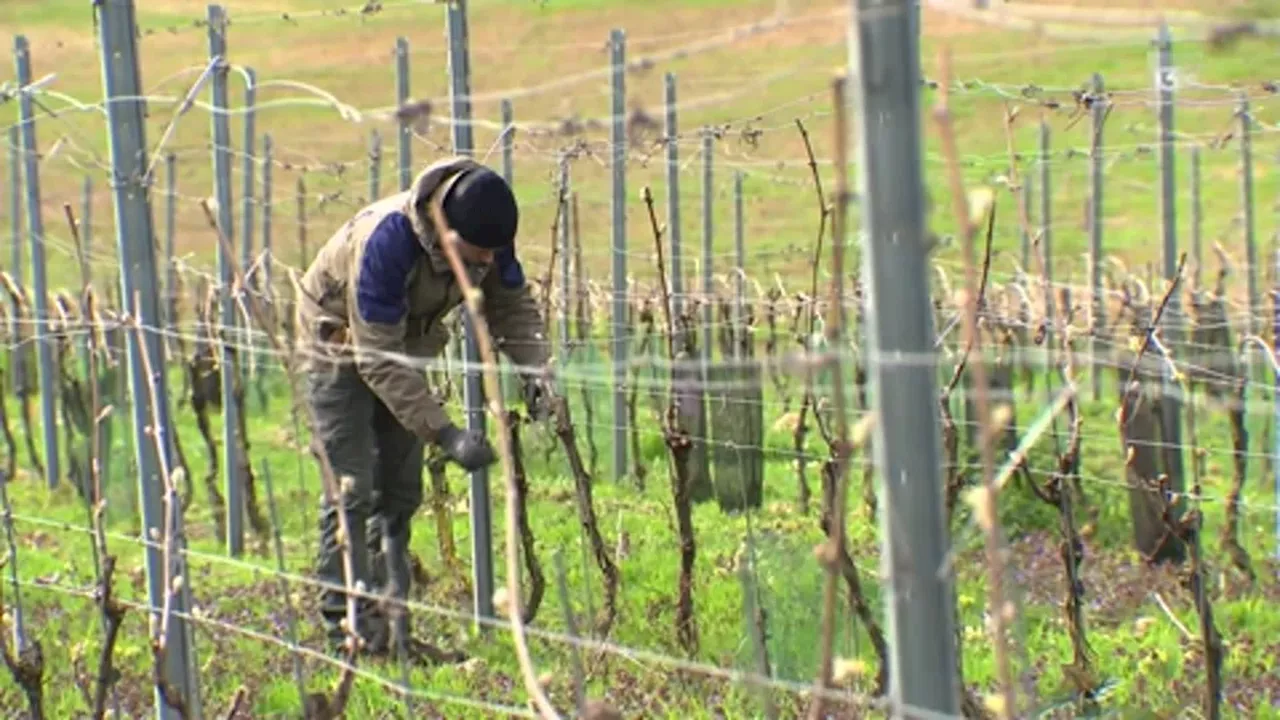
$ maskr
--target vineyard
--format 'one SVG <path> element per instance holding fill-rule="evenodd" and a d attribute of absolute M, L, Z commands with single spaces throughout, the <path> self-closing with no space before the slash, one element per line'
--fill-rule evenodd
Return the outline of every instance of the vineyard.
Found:
<path fill-rule="evenodd" d="M 0 339 L 1 711 L 7 717 L 386 717 L 781 718 L 1280 717 L 1280 279 L 1277 81 L 1265 75 L 1279 32 L 1262 4 L 1162 2 L 1162 14 L 1067 1 L 1032 4 L 807 0 L 369 2 L 352 8 L 321 0 L 246 3 L 21 0 L 0 6 L 0 26 L 15 38 L 13 71 L 0 71 L 6 152 L 0 206 Z M 471 475 L 429 452 L 409 549 L 408 602 L 377 588 L 345 587 L 407 617 L 415 649 L 383 658 L 326 647 L 315 567 L 323 502 L 346 488 L 312 440 L 294 319 L 301 275 L 324 243 L 370 201 L 404 190 L 428 163 L 467 154 L 507 177 L 521 205 L 517 252 L 554 348 L 552 413 L 535 419 L 472 294 L 447 320 L 450 338 L 438 358 L 410 358 L 456 423 L 486 428 L 502 461 Z"/>

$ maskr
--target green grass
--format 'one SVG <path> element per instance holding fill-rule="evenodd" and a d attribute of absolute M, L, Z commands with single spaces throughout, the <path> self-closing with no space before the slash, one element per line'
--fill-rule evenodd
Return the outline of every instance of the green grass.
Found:
<path fill-rule="evenodd" d="M 1198 627 L 1189 597 L 1169 573 L 1143 570 L 1129 548 L 1123 485 L 1106 480 L 1120 467 L 1106 402 L 1087 405 L 1084 478 L 1089 501 L 1078 522 L 1095 513 L 1084 569 L 1087 633 L 1096 655 L 1096 676 L 1113 687 L 1104 706 L 1123 713 L 1174 711 L 1197 698 L 1196 644 L 1163 615 L 1148 592 L 1160 592 L 1186 627 Z M 762 603 L 768 612 L 769 654 L 777 680 L 805 684 L 817 669 L 815 605 L 822 579 L 809 549 L 821 539 L 815 516 L 802 516 L 795 502 L 795 471 L 784 459 L 791 433 L 780 427 L 767 432 L 766 506 L 750 516 L 725 516 L 711 504 L 697 508 L 698 554 L 695 594 L 702 646 L 694 661 L 723 669 L 749 669 L 753 664 L 736 570 L 750 539 Z M 198 488 L 186 521 L 193 552 L 189 580 L 202 618 L 196 631 L 206 703 L 223 704 L 241 683 L 249 687 L 256 715 L 286 714 L 298 706 L 285 641 L 283 606 L 269 556 L 254 554 L 232 561 L 216 543 L 200 480 L 206 465 L 190 413 L 178 413 L 178 426 Z M 15 511 L 24 612 L 45 646 L 50 717 L 84 712 L 62 653 L 93 658 L 100 640 L 98 614 L 83 593 L 93 586 L 93 570 L 83 508 L 66 482 L 52 494 L 29 472 L 8 488 Z M 601 481 L 595 485 L 596 508 L 610 551 L 624 532 L 630 549 L 617 559 L 622 575 L 619 618 L 609 642 L 635 651 L 681 658 L 672 630 L 676 548 L 663 449 L 651 416 L 642 408 L 647 488 Z M 1217 623 L 1227 642 L 1228 693 L 1258 717 L 1270 717 L 1265 693 L 1276 618 L 1268 603 L 1274 601 L 1267 487 L 1261 479 L 1246 492 L 1243 535 L 1263 583 L 1247 592 L 1217 549 L 1223 505 L 1207 502 L 1206 550 L 1221 594 L 1214 599 Z M 421 692 L 519 705 L 523 697 L 509 642 L 500 632 L 477 638 L 458 614 L 470 606 L 444 568 L 429 510 L 422 510 L 411 546 L 435 579 L 422 599 L 446 614 L 415 608 L 415 626 L 420 635 L 478 658 L 462 666 L 414 670 L 411 682 Z M 1056 514 L 1019 487 L 1003 495 L 1001 518 L 1013 544 L 1014 591 L 1022 598 L 1018 655 L 1042 667 L 1037 687 L 1043 702 L 1068 692 L 1058 666 L 1071 656 L 1059 609 L 1061 566 L 1056 557 Z M 563 633 L 563 611 L 556 592 L 553 554 L 562 553 L 572 605 L 584 625 L 586 608 L 601 608 L 601 578 L 586 555 L 563 462 L 545 432 L 531 427 L 523 435 L 531 491 L 528 510 L 549 586 L 534 628 Z M 298 477 L 296 452 L 288 436 L 287 399 L 276 381 L 266 409 L 251 401 L 253 456 L 259 468 L 270 465 L 295 602 L 303 609 L 298 625 L 305 643 L 320 643 L 313 596 L 295 577 L 308 574 L 316 537 L 311 527 L 319 487 L 312 461 L 304 461 Z M 707 680 L 672 684 L 671 665 L 624 654 L 592 659 L 591 695 L 610 697 L 628 712 L 660 717 L 703 717 L 708 692 L 719 693 L 729 717 L 752 717 L 758 708 L 749 689 Z M 988 688 L 995 677 L 990 645 L 979 628 L 986 600 L 980 537 L 963 508 L 955 530 L 967 679 Z M 118 420 L 107 493 L 113 508 L 111 551 L 120 557 L 119 596 L 131 603 L 145 599 L 141 549 L 129 538 L 138 526 L 124 511 L 134 490 L 123 420 Z M 131 610 L 117 657 L 124 673 L 122 696 L 130 709 L 149 702 L 143 615 Z M 1205 496 L 1223 498 L 1230 464 L 1228 430 L 1217 417 L 1201 426 L 1200 444 L 1209 450 Z M 874 609 L 884 610 L 873 577 L 879 543 L 861 501 L 853 502 L 850 535 Z M 566 646 L 535 637 L 531 642 L 538 669 L 552 674 L 551 696 L 562 708 L 571 696 Z M 396 711 L 395 696 L 371 680 L 361 680 L 351 705 L 355 718 Z M 464 478 L 451 471 L 453 533 L 466 562 L 469 543 Z M 875 666 L 865 635 L 842 624 L 837 653 Z M 494 540 L 500 550 L 504 536 L 501 484 L 494 484 Z M 1020 427 L 1038 414 L 1038 394 L 1018 397 Z M 309 658 L 310 686 L 317 689 L 336 674 Z M 6 679 L 0 706 L 17 713 L 20 698 Z M 447 717 L 475 717 L 442 698 L 433 706 Z M 366 666 L 391 684 L 400 681 L 397 666 Z M 1032 467 L 1044 471 L 1052 462 L 1046 448 L 1033 451 Z M 607 432 L 595 432 L 605 467 L 609 453 Z M 596 423 L 608 427 L 607 410 L 598 399 Z M 860 476 L 855 472 L 851 498 L 863 497 Z M 853 685 L 868 691 L 871 677 L 861 677 Z M 499 554 L 498 584 L 505 575 Z M 266 491 L 259 472 L 260 500 Z"/>
<path fill-rule="evenodd" d="M 715 252 L 732 250 L 732 173 L 744 170 L 748 273 L 767 288 L 778 275 L 789 292 L 804 291 L 819 218 L 795 118 L 810 130 L 828 195 L 833 183 L 829 71 L 846 62 L 845 31 L 840 2 L 791 0 L 792 14 L 818 17 L 777 33 L 673 59 L 627 77 L 630 101 L 660 121 L 663 72 L 676 73 L 680 99 L 682 220 L 688 273 L 695 274 L 702 194 L 697 129 L 723 126 L 715 157 Z M 1053 251 L 1057 279 L 1080 284 L 1085 276 L 1088 120 L 1072 121 L 1072 92 L 1097 71 L 1116 94 L 1106 130 L 1105 249 L 1136 269 L 1160 258 L 1150 49 L 1141 38 L 1094 45 L 963 25 L 930 13 L 925 15 L 924 73 L 937 78 L 937 51 L 945 41 L 954 52 L 952 105 L 968 184 L 1000 184 L 1010 168 L 1002 120 L 1006 101 L 1019 110 L 1013 138 L 1021 173 L 1039 171 L 1030 161 L 1042 116 L 1053 130 Z M 1086 623 L 1099 677 L 1111 688 L 1102 705 L 1121 717 L 1171 717 L 1197 704 L 1204 671 L 1196 646 L 1151 598 L 1156 590 L 1192 634 L 1198 627 L 1191 598 L 1166 572 L 1145 570 L 1130 547 L 1123 462 L 1111 401 L 1087 402 L 1083 475 L 1094 522 L 1085 560 Z M 765 507 L 747 518 L 699 506 L 695 598 L 702 643 L 694 662 L 726 669 L 749 669 L 753 662 L 736 569 L 750 536 L 770 635 L 768 651 L 777 679 L 808 685 L 817 669 L 817 600 L 823 580 L 811 548 L 822 539 L 816 516 L 800 513 L 786 422 L 769 431 Z M 470 8 L 475 117 L 497 125 L 497 94 L 606 68 L 608 29 L 627 28 L 632 60 L 769 15 L 775 2 L 573 0 L 519 3 L 493 0 Z M 259 78 L 311 82 L 361 110 L 387 107 L 395 97 L 391 50 L 399 33 L 411 40 L 413 93 L 447 111 L 442 8 L 395 7 L 368 19 L 308 15 L 332 3 L 230 3 L 229 59 L 256 68 Z M 175 414 L 198 491 L 185 521 L 194 552 L 189 584 L 202 613 L 196 636 L 206 708 L 223 708 L 239 685 L 248 686 L 255 718 L 287 715 L 298 707 L 272 558 L 255 554 L 231 561 L 216 541 L 203 487 L 206 459 L 189 409 Z M 1242 532 L 1262 582 L 1243 590 L 1218 541 L 1232 466 L 1226 416 L 1201 417 L 1200 443 L 1207 451 L 1205 536 L 1218 624 L 1226 642 L 1228 717 L 1277 717 L 1276 683 L 1274 525 L 1266 400 L 1255 400 Z M 49 718 L 84 714 L 70 658 L 95 658 L 101 621 L 86 595 L 94 575 L 83 507 L 66 481 L 52 494 L 28 471 L 9 487 L 18 539 L 24 610 L 45 648 Z M 293 198 L 297 177 L 307 178 L 311 252 L 366 198 L 366 139 L 374 128 L 383 135 L 382 190 L 395 185 L 395 128 L 375 112 L 354 128 L 328 109 L 304 106 L 263 109 L 256 126 L 275 140 L 273 243 L 280 262 L 300 264 Z M 677 546 L 662 436 L 643 398 L 645 490 L 601 479 L 595 486 L 597 512 L 610 551 L 626 532 L 619 619 L 609 642 L 635 650 L 682 658 L 673 633 Z M 1175 61 L 1192 83 L 1177 110 L 1177 130 L 1203 143 L 1203 237 L 1242 261 L 1237 143 L 1208 147 L 1232 123 L 1232 85 L 1251 91 L 1257 120 L 1271 125 L 1276 101 L 1260 86 L 1273 46 L 1252 40 L 1217 53 L 1176 33 Z M 1001 497 L 1001 520 L 1013 544 L 1011 587 L 1020 600 L 1017 669 L 1034 668 L 1041 702 L 1064 696 L 1070 649 L 1059 606 L 1063 584 L 1055 513 L 1016 485 Z M 51 287 L 79 285 L 61 203 L 78 208 L 82 177 L 93 176 L 93 259 L 98 285 L 111 285 L 117 272 L 102 116 L 68 112 L 38 124 L 41 150 L 67 139 L 40 163 Z M 524 436 L 531 491 L 529 514 L 549 585 L 535 627 L 563 632 L 552 557 L 562 552 L 574 611 L 601 607 L 601 580 L 584 550 L 565 462 L 547 432 L 530 428 Z M 648 657 L 588 653 L 589 695 L 613 699 L 631 717 L 710 717 L 714 702 L 730 717 L 760 716 L 751 688 L 682 674 Z M 477 658 L 464 666 L 414 670 L 413 688 L 432 695 L 431 716 L 483 717 L 448 697 L 524 706 L 525 699 L 507 633 L 476 636 L 457 617 L 418 609 L 414 621 L 422 635 Z M 273 375 L 268 407 L 250 403 L 254 467 L 271 466 L 290 574 L 307 576 L 314 553 L 318 481 L 313 461 L 299 457 L 283 387 Z M 30 37 L 35 75 L 58 72 L 53 89 L 83 100 L 101 97 L 99 60 L 87 7 L 67 0 L 3 4 L 0 27 Z M 143 84 L 153 92 L 180 97 L 207 58 L 203 4 L 171 0 L 141 8 Z M 183 116 L 167 149 L 179 154 L 177 242 L 188 290 L 214 271 L 214 244 L 196 202 L 212 193 L 207 112 Z M 549 261 L 555 153 L 574 139 L 524 129 L 517 136 L 515 186 L 523 208 L 522 255 L 534 275 Z M 985 694 L 995 686 L 994 658 L 983 625 L 987 588 L 981 537 L 965 512 L 953 529 L 967 681 Z M 122 599 L 146 598 L 136 520 L 127 407 L 114 413 L 108 496 Z M 572 164 L 589 278 L 607 283 L 610 190 L 605 166 L 586 156 Z M 663 151 L 647 143 L 635 149 L 628 171 L 629 271 L 641 282 L 653 278 L 652 242 L 639 191 L 646 184 L 665 199 Z M 553 125 L 563 117 L 606 118 L 608 76 L 598 75 L 553 91 L 513 95 L 517 121 Z M 151 702 L 145 616 L 133 609 L 118 651 L 126 716 L 143 713 Z M 418 515 L 412 547 L 435 579 L 421 600 L 452 614 L 470 608 L 442 563 L 430 510 Z M 922 96 L 932 228 L 944 235 L 953 229 L 945 167 L 927 111 L 938 95 L 928 90 Z M 860 500 L 852 503 L 850 537 L 873 607 L 880 614 L 879 533 Z M 1280 191 L 1271 131 L 1253 138 L 1258 239 L 1276 231 L 1270 199 Z M 569 707 L 571 674 L 565 645 L 533 636 L 530 647 L 558 708 Z M 1020 244 L 1011 195 L 1000 195 L 994 280 L 1005 282 Z M 395 716 L 402 704 L 385 685 L 361 678 L 350 706 L 350 717 Z M 846 619 L 837 642 L 837 654 L 868 663 L 850 686 L 869 691 L 875 664 L 866 636 Z M 451 471 L 453 532 L 465 565 L 469 564 L 466 479 Z M 320 647 L 313 592 L 293 582 L 303 644 Z M 609 466 L 609 397 L 597 392 L 595 432 L 604 477 Z M 417 167 L 448 146 L 448 126 L 436 123 L 413 147 Z M 1189 244 L 1188 159 L 1179 148 L 1179 239 Z M 151 105 L 147 141 L 156 144 L 173 107 L 158 100 Z M 1020 428 L 1048 404 L 1041 391 L 1017 399 Z M 494 480 L 494 542 L 500 551 L 505 534 L 502 485 Z M 14 684 L 1 677 L 0 708 L 14 716 L 24 705 Z M 309 656 L 310 689 L 330 686 L 337 672 Z M 1053 110 L 1017 94 L 1032 83 L 1061 106 Z M 780 396 L 766 392 L 766 429 L 784 415 Z M 588 128 L 589 148 L 607 158 L 607 129 Z M 1032 454 L 1040 474 L 1054 465 L 1047 439 Z M 959 287 L 955 247 L 937 257 Z M 476 128 L 478 151 L 492 147 L 497 127 Z M 369 666 L 365 669 L 397 684 L 398 667 Z M 6 394 L 9 422 L 21 434 L 17 401 Z M 240 195 L 240 159 L 233 158 L 233 195 Z M 242 146 L 240 116 L 232 116 L 233 146 Z M 1245 283 L 1236 275 L 1230 294 L 1240 304 Z M 260 103 L 296 94 L 263 89 Z M 850 498 L 863 497 L 857 461 Z M 243 86 L 232 75 L 231 102 L 239 103 Z M 8 202 L 0 210 L 0 229 L 9 227 Z"/>

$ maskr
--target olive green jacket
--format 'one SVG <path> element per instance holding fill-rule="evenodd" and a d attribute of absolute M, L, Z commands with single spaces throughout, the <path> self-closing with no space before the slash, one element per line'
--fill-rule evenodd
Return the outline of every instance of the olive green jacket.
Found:
<path fill-rule="evenodd" d="M 450 335 L 441 320 L 462 301 L 462 293 L 429 218 L 427 202 L 437 202 L 460 171 L 476 164 L 465 157 L 450 157 L 435 162 L 419 173 L 409 189 L 370 204 L 345 223 L 323 246 L 300 281 L 296 320 L 296 346 L 304 372 L 331 372 L 337 363 L 354 361 L 359 374 L 394 415 L 408 429 L 428 442 L 451 419 L 430 393 L 422 363 L 413 359 L 439 355 Z M 549 351 L 543 319 L 512 248 L 487 267 L 468 267 L 470 280 L 482 292 L 482 310 L 495 344 L 525 374 L 537 373 L 548 360 Z"/>

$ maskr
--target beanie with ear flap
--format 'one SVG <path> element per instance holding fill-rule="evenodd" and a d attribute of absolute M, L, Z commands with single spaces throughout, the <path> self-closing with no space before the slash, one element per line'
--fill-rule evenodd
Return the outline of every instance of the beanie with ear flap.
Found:
<path fill-rule="evenodd" d="M 509 186 L 501 176 L 483 165 L 466 171 L 452 183 L 442 201 L 443 214 L 449 225 L 468 243 L 485 249 L 496 250 L 512 245 L 518 228 L 519 212 L 515 198 Z"/>

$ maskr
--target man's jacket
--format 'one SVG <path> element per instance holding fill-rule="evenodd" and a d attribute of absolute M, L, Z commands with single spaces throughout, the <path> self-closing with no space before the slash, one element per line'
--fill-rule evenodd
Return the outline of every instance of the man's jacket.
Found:
<path fill-rule="evenodd" d="M 350 219 L 325 243 L 301 280 L 297 309 L 297 347 L 304 371 L 323 371 L 333 363 L 355 361 L 358 373 L 405 427 L 428 442 L 450 419 L 429 391 L 422 363 L 413 359 L 439 355 L 450 335 L 442 320 L 463 298 L 430 219 L 427 203 L 442 197 L 459 172 L 476 164 L 466 157 L 451 157 L 433 163 L 417 176 L 409 189 L 370 204 Z M 549 351 L 543 319 L 530 292 L 514 246 L 496 253 L 493 265 L 485 268 L 468 267 L 471 282 L 483 293 L 482 309 L 495 343 L 522 371 L 535 372 L 547 361 Z"/>

